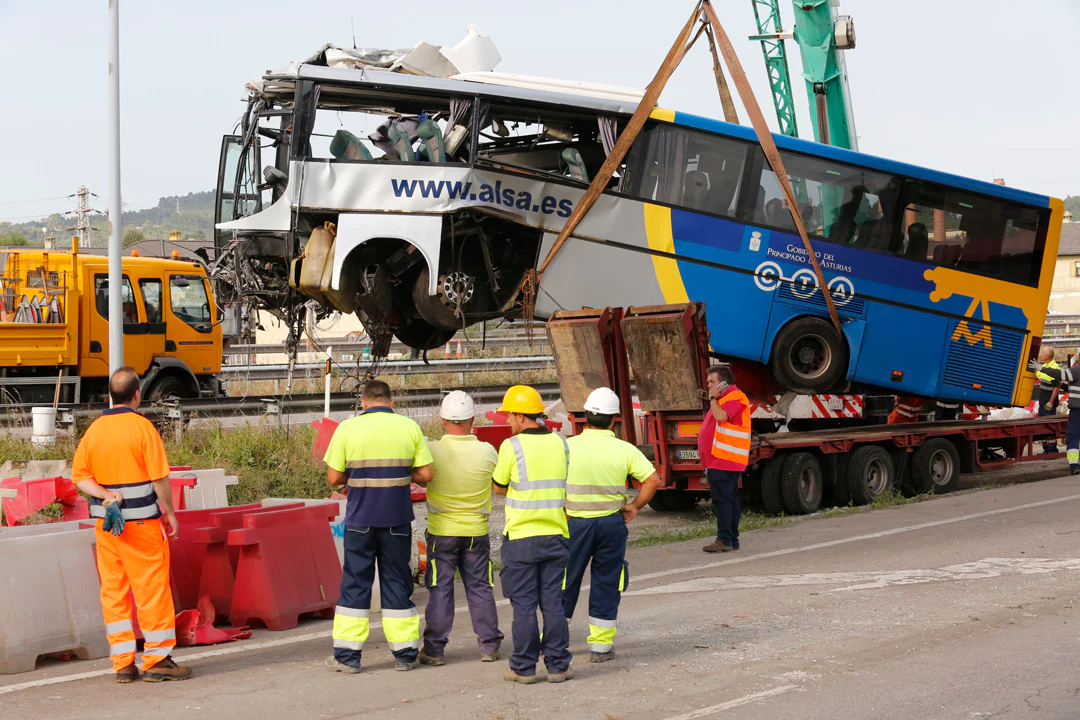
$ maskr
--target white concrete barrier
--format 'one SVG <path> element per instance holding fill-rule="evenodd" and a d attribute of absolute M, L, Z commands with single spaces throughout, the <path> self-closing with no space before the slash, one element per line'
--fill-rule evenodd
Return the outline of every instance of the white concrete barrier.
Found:
<path fill-rule="evenodd" d="M 71 522 L 0 529 L 0 673 L 7 674 L 31 671 L 42 654 L 69 651 L 81 659 L 95 659 L 109 656 L 109 652 L 100 600 L 100 586 L 94 554 L 94 530 L 84 527 L 86 523 Z"/>
<path fill-rule="evenodd" d="M 196 487 L 184 488 L 184 496 L 186 509 L 192 510 L 222 508 L 228 506 L 227 487 L 238 484 L 238 476 L 227 476 L 223 469 L 177 471 L 172 473 L 170 477 L 179 479 L 196 477 L 197 481 Z"/>

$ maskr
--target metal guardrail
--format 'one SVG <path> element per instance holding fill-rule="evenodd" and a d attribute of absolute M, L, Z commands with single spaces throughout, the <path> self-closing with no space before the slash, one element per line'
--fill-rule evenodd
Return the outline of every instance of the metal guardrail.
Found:
<path fill-rule="evenodd" d="M 171 421 L 180 427 L 189 419 L 201 417 L 269 416 L 276 417 L 292 413 L 320 412 L 324 407 L 325 397 L 323 393 L 304 395 L 226 398 L 206 398 L 176 401 L 159 405 L 144 405 L 139 412 L 152 420 Z M 449 389 L 466 390 L 478 404 L 500 402 L 509 386 L 462 387 L 456 383 L 452 388 L 403 389 L 395 391 L 396 404 L 405 408 L 413 404 L 425 406 L 437 405 Z M 58 423 L 70 427 L 79 419 L 96 417 L 109 407 L 107 403 L 93 403 L 84 405 L 61 405 L 58 411 Z M 31 405 L 0 405 L 0 424 L 8 425 L 14 422 L 29 422 Z M 358 399 L 355 393 L 331 393 L 330 408 L 333 412 L 350 411 L 358 407 Z M 533 384 L 545 400 L 555 400 L 561 396 L 558 383 Z"/>
<path fill-rule="evenodd" d="M 494 358 L 434 360 L 426 362 L 414 360 L 382 362 L 380 366 L 380 374 L 397 375 L 409 375 L 443 373 L 462 373 L 535 370 L 553 368 L 554 358 L 548 354 L 541 356 Z M 265 380 L 286 379 L 290 367 L 286 364 L 260 365 L 223 365 L 220 375 L 227 380 Z M 322 376 L 325 372 L 325 362 L 296 364 L 293 368 L 293 378 Z"/>
<path fill-rule="evenodd" d="M 505 336 L 488 336 L 485 342 L 478 338 L 462 338 L 462 347 L 477 348 L 485 344 L 488 349 L 506 345 L 547 346 L 547 335 L 540 329 L 530 338 L 521 333 Z M 362 353 L 364 349 L 371 349 L 371 342 L 341 337 L 336 339 L 328 338 L 320 338 L 318 348 L 313 346 L 309 349 L 305 341 L 300 342 L 299 353 L 312 352 L 320 352 L 324 349 L 332 347 L 335 353 Z M 243 355 L 286 354 L 285 344 L 235 344 L 223 349 L 223 353 Z M 395 340 L 390 347 L 390 353 L 408 353 L 412 348 Z M 443 350 L 439 348 L 428 351 L 429 356 L 434 357 Z M 456 340 L 449 343 L 453 349 L 456 345 Z"/>

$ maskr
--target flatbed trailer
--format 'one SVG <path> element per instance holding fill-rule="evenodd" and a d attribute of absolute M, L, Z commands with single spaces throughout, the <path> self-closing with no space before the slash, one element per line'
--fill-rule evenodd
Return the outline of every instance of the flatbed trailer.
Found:
<path fill-rule="evenodd" d="M 1020 462 L 1064 457 L 1062 452 L 1035 454 L 1043 442 L 1062 440 L 1068 417 L 1059 415 L 1008 420 L 956 420 L 886 425 L 880 396 L 836 395 L 811 397 L 818 408 L 836 401 L 841 408 L 868 409 L 866 416 L 848 417 L 844 411 L 831 418 L 802 417 L 797 431 L 775 432 L 775 423 L 754 421 L 750 462 L 743 480 L 744 499 L 770 513 L 804 514 L 814 512 L 827 500 L 831 505 L 868 504 L 880 495 L 895 490 L 913 493 L 946 493 L 958 488 L 961 474 L 998 469 Z M 656 465 L 662 488 L 651 505 L 656 510 L 687 510 L 709 493 L 697 448 L 697 434 L 708 406 L 702 392 L 709 362 L 708 337 L 703 306 L 691 303 L 684 305 L 556 313 L 548 323 L 548 332 L 566 408 L 575 434 L 584 426 L 583 401 L 589 390 L 605 384 L 623 396 L 623 415 L 616 424 L 616 432 L 632 443 L 640 433 L 641 447 Z M 640 402 L 640 415 L 628 409 L 632 374 Z"/>

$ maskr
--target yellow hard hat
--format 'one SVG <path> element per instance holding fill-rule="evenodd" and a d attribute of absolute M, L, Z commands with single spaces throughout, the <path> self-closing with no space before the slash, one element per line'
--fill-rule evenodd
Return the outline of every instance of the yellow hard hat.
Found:
<path fill-rule="evenodd" d="M 545 410 L 542 399 L 538 391 L 530 386 L 516 385 L 509 388 L 505 394 L 502 405 L 497 412 L 537 415 L 543 414 Z"/>

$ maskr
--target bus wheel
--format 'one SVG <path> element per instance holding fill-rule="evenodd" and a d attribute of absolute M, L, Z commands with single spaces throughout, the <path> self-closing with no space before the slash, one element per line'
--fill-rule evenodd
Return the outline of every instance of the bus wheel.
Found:
<path fill-rule="evenodd" d="M 960 457 L 955 445 L 946 438 L 929 438 L 914 452 L 912 458 L 912 481 L 916 492 L 942 494 L 958 489 L 960 478 Z"/>
<path fill-rule="evenodd" d="M 686 512 L 692 510 L 698 504 L 699 498 L 695 493 L 675 489 L 677 490 L 659 490 L 649 502 L 649 507 L 658 512 Z"/>
<path fill-rule="evenodd" d="M 844 340 L 836 329 L 827 321 L 814 317 L 801 317 L 785 325 L 777 335 L 770 358 L 770 367 L 776 380 L 784 387 L 799 393 L 814 394 L 828 391 L 844 379 L 848 362 L 848 353 Z"/>
<path fill-rule="evenodd" d="M 881 447 L 869 445 L 857 449 L 850 455 L 846 475 L 846 485 L 852 501 L 857 505 L 870 504 L 877 497 L 893 489 L 895 478 L 895 468 L 889 453 Z"/>
<path fill-rule="evenodd" d="M 413 319 L 405 324 L 393 329 L 393 334 L 403 343 L 412 348 L 423 350 L 432 350 L 443 346 L 452 339 L 457 331 L 452 329 L 437 328 L 422 319 Z"/>
<path fill-rule="evenodd" d="M 785 508 L 792 515 L 802 515 L 814 512 L 819 508 L 823 493 L 823 477 L 820 465 L 812 454 L 805 452 L 797 452 L 790 455 L 784 462 L 781 485 Z"/>
<path fill-rule="evenodd" d="M 782 514 L 785 508 L 781 484 L 786 454 L 778 454 L 764 462 L 760 475 L 760 486 L 763 506 L 766 513 L 774 515 Z"/>

